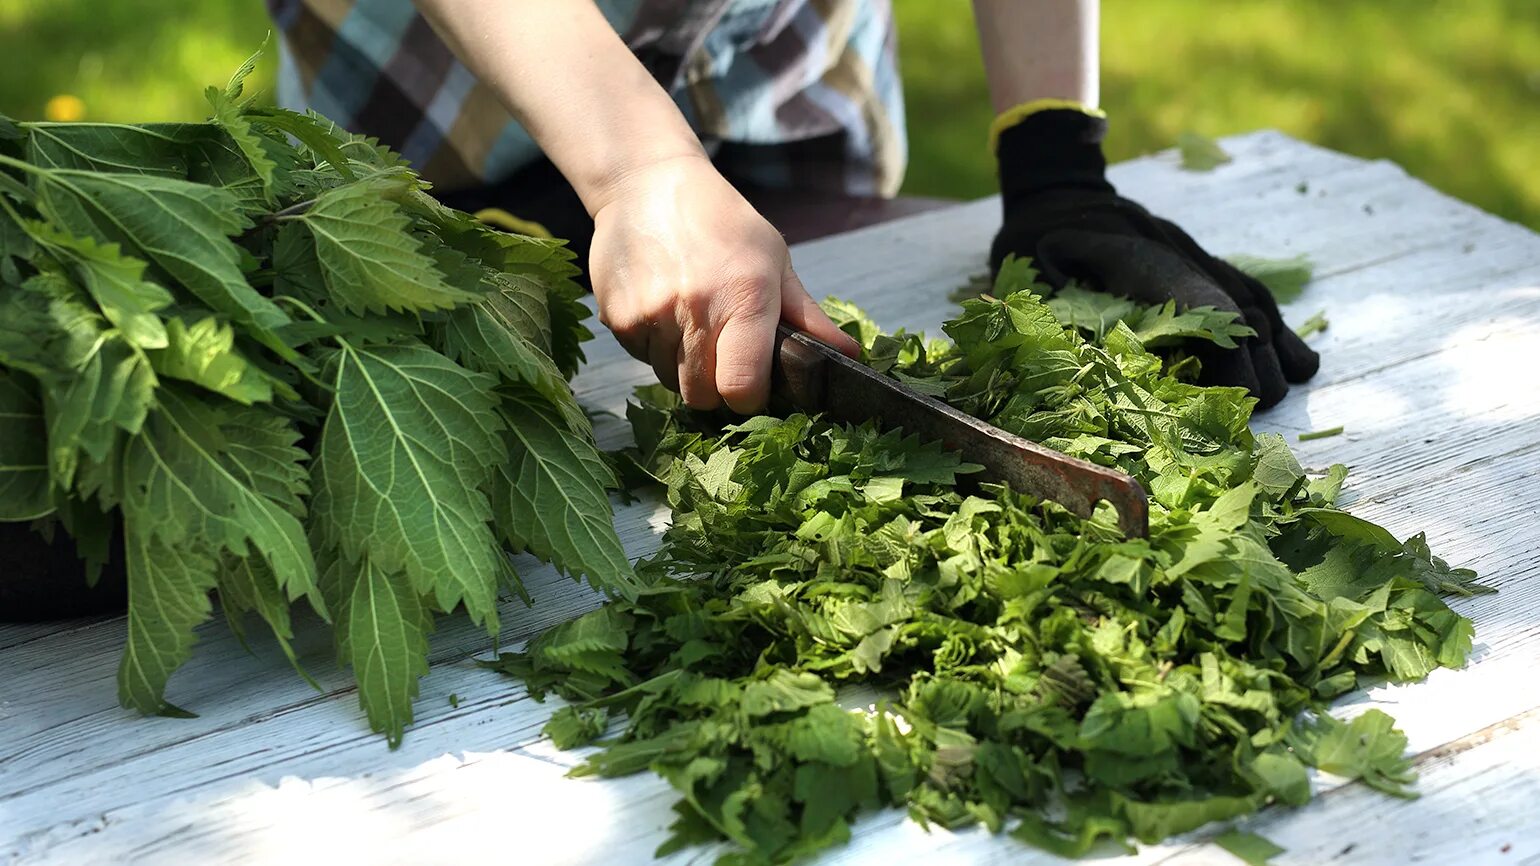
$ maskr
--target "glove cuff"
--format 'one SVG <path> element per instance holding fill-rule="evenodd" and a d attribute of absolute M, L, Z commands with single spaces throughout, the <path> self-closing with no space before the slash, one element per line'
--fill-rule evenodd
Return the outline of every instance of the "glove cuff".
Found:
<path fill-rule="evenodd" d="M 1106 115 L 1075 103 L 1071 107 L 1039 105 L 1039 101 L 1024 104 L 1001 115 L 997 120 L 998 134 L 995 139 L 1002 195 L 1008 203 L 1015 198 L 1050 189 L 1073 188 L 1113 191 L 1105 177 L 1106 161 L 1100 145 L 1107 131 Z M 1014 122 L 1004 122 L 1014 114 Z"/>
<path fill-rule="evenodd" d="M 1106 115 L 1104 111 L 1075 100 L 1056 98 L 1042 98 L 1018 104 L 1000 113 L 991 124 L 988 133 L 988 143 L 991 154 L 997 154 L 1001 135 L 1008 129 L 1020 124 L 1029 117 L 1040 112 L 1054 110 L 1073 110 L 1092 117 L 1105 119 Z"/>

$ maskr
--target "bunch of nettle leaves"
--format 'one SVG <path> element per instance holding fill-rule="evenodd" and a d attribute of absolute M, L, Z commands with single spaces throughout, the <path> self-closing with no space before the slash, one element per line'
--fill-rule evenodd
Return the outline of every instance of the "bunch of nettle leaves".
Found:
<path fill-rule="evenodd" d="M 590 743 L 621 710 L 624 730 L 576 772 L 612 776 L 653 769 L 683 794 L 668 849 L 722 839 L 735 843 L 726 863 L 783 862 L 847 839 L 850 820 L 864 810 L 903 804 L 918 821 L 954 827 L 978 823 L 1063 855 L 1083 854 L 1099 841 L 1156 840 L 1276 802 L 1299 804 L 1311 797 L 1307 766 L 1362 780 L 1390 794 L 1409 795 L 1404 736 L 1376 709 L 1345 723 L 1323 713 L 1326 702 L 1370 678 L 1419 679 L 1437 666 L 1460 666 L 1471 647 L 1472 626 L 1438 596 L 1479 591 L 1472 574 L 1431 556 L 1421 535 L 1400 543 L 1382 528 L 1332 507 L 1347 470 L 1306 473 L 1278 435 L 1253 436 L 1247 425 L 1253 402 L 1241 389 L 1195 387 L 1143 344 L 1201 333 L 1222 343 L 1242 333 L 1224 313 L 1151 309 L 1079 291 L 1051 295 L 1025 262 L 1008 262 L 991 296 L 967 301 L 939 343 L 903 333 L 885 337 L 855 309 L 831 301 L 830 310 L 865 345 L 867 362 L 999 426 L 1078 456 L 1134 474 L 1153 497 L 1149 539 L 1122 538 L 1110 511 L 1085 519 L 1001 487 L 965 484 L 969 467 L 931 442 L 797 415 L 714 426 L 653 388 L 629 412 L 639 443 L 628 459 L 664 484 L 675 516 L 661 552 L 639 566 L 646 589 L 553 629 L 493 665 L 569 700 L 546 728 L 558 747 Z M 1253 852 L 1267 843 L 1254 837 L 1235 846 Z"/>
<path fill-rule="evenodd" d="M 495 635 L 499 588 L 518 584 L 505 551 L 526 549 L 611 590 L 630 591 L 635 576 L 616 535 L 606 489 L 615 481 L 567 384 L 588 337 L 571 253 L 558 243 L 498 233 L 437 203 L 396 155 L 313 116 L 259 106 L 240 96 L 250 61 L 225 89 L 211 88 L 209 123 L 142 125 L 17 123 L 0 117 L 0 519 L 67 531 L 94 568 L 122 556 L 129 586 L 128 639 L 118 678 L 121 701 L 146 712 L 181 713 L 163 698 L 167 678 L 190 654 L 194 627 L 211 615 L 210 590 L 238 629 L 242 613 L 257 612 L 288 651 L 291 604 L 303 599 L 334 627 L 339 653 L 358 673 L 360 698 L 372 724 L 396 742 L 410 716 L 435 614 L 461 607 Z"/>

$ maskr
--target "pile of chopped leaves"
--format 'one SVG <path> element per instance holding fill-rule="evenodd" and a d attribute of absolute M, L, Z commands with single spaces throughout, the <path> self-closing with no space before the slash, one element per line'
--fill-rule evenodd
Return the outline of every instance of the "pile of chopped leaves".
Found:
<path fill-rule="evenodd" d="M 212 116 L 208 123 L 143 125 L 20 123 L 0 117 L 0 520 L 34 522 L 41 531 L 67 531 L 94 571 L 121 556 L 129 583 L 128 638 L 118 677 L 121 702 L 146 712 L 180 714 L 164 697 L 168 678 L 191 654 L 195 627 L 211 615 L 211 590 L 238 633 L 243 613 L 256 612 L 289 651 L 292 604 L 303 602 L 332 623 L 340 656 L 356 671 L 361 702 L 373 726 L 396 742 L 410 717 L 435 615 L 461 607 L 495 636 L 499 591 L 518 584 L 506 551 L 525 549 L 605 588 L 627 592 L 636 578 L 615 533 L 606 489 L 615 481 L 567 384 L 589 336 L 571 253 L 558 243 L 496 232 L 436 202 L 396 154 L 314 116 L 257 105 L 241 93 L 250 62 L 223 88 L 209 88 Z"/>
<path fill-rule="evenodd" d="M 617 776 L 652 769 L 681 793 L 671 839 L 659 851 L 728 840 L 727 863 L 782 863 L 845 840 L 857 814 L 885 806 L 905 806 L 916 821 L 952 828 L 978 824 L 1063 855 L 1157 840 L 1276 803 L 1301 804 L 1312 795 L 1307 767 L 1361 780 L 1391 795 L 1411 796 L 1405 738 L 1378 709 L 1344 722 L 1324 711 L 1331 699 L 1372 680 L 1417 680 L 1438 666 L 1459 667 L 1471 648 L 1472 626 L 1439 597 L 1481 591 L 1472 574 L 1432 556 L 1421 534 L 1405 541 L 1334 506 L 1347 469 L 1306 472 L 1280 437 L 1248 430 L 1253 400 L 1241 390 L 1191 385 L 1195 364 L 1149 351 L 1181 330 L 1223 342 L 1244 333 L 1223 313 L 1138 308 L 1119 299 L 1050 292 L 1024 262 L 1009 262 L 990 296 L 966 301 L 941 342 L 906 333 L 883 335 L 854 308 L 832 301 L 828 308 L 865 347 L 866 362 L 996 425 L 1138 478 L 1152 496 L 1149 539 L 1122 538 L 1109 507 L 1087 519 L 1002 487 L 972 483 L 956 454 L 897 432 L 797 416 L 727 423 L 686 413 L 666 391 L 647 389 L 629 411 L 638 442 L 628 460 L 664 484 L 674 517 L 660 553 L 638 565 L 646 589 L 554 628 L 491 665 L 568 700 L 545 729 L 559 748 L 588 744 L 618 726 L 575 774 Z M 1231 837 L 1237 851 L 1267 851 L 1264 840 Z"/>

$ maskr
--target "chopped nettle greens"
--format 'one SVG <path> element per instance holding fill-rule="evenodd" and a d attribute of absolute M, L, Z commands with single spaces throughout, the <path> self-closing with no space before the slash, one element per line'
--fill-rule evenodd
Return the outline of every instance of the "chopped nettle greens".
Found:
<path fill-rule="evenodd" d="M 1306 472 L 1280 436 L 1249 431 L 1253 399 L 1240 389 L 1195 386 L 1191 361 L 1169 362 L 1149 349 L 1178 331 L 1220 341 L 1240 335 L 1232 320 L 1207 310 L 1179 314 L 1076 293 L 1051 295 L 1025 261 L 1011 261 L 990 295 L 965 301 L 939 341 L 908 333 L 884 334 L 852 305 L 831 300 L 825 307 L 865 348 L 865 362 L 996 425 L 1138 478 L 1152 495 L 1149 539 L 1123 538 L 1109 508 L 1084 520 L 1051 503 L 969 478 L 976 469 L 937 445 L 902 433 L 796 415 L 731 421 L 689 413 L 661 387 L 642 388 L 629 410 L 637 445 L 620 455 L 629 475 L 662 483 L 674 516 L 660 552 L 637 565 L 644 590 L 560 625 L 488 664 L 568 701 L 546 728 L 557 747 L 599 744 L 573 775 L 619 776 L 650 769 L 678 789 L 677 820 L 660 854 L 703 843 L 730 842 L 721 863 L 783 863 L 846 840 L 856 816 L 884 806 L 904 807 L 917 822 L 951 828 L 980 825 L 1064 856 L 1155 841 L 1277 803 L 1298 805 L 1311 798 L 1310 766 L 1405 796 L 1412 778 L 1404 737 L 1378 709 L 1344 722 L 1326 712 L 1331 699 L 1373 680 L 1414 680 L 1466 660 L 1474 629 L 1439 597 L 1485 591 L 1473 574 L 1433 556 L 1421 534 L 1404 542 L 1335 506 L 1347 469 Z M 1222 844 L 1255 863 L 1277 852 L 1264 839 L 1232 831 Z"/>
<path fill-rule="evenodd" d="M 1308 256 L 1301 254 L 1290 258 L 1272 259 L 1246 254 L 1239 254 L 1226 257 L 1227 261 L 1241 271 L 1263 283 L 1279 304 L 1286 304 L 1296 299 L 1314 276 L 1314 265 Z"/>
<path fill-rule="evenodd" d="M 1186 170 L 1203 172 L 1212 170 L 1221 165 L 1232 161 L 1232 157 L 1212 138 L 1193 131 L 1187 131 L 1178 135 L 1177 148 L 1181 167 Z"/>
<path fill-rule="evenodd" d="M 1298 441 L 1309 441 L 1335 437 L 1344 433 L 1345 429 L 1342 425 L 1332 427 L 1319 430 L 1302 433 L 1298 434 Z"/>
<path fill-rule="evenodd" d="M 1325 315 L 1325 311 L 1321 310 L 1314 314 L 1298 327 L 1295 332 L 1301 339 L 1329 329 L 1329 322 Z"/>
<path fill-rule="evenodd" d="M 410 720 L 435 615 L 462 608 L 495 636 L 498 592 L 519 585 L 506 551 L 527 550 L 610 591 L 633 592 L 635 576 L 614 531 L 607 491 L 615 480 L 567 383 L 590 336 L 571 253 L 559 243 L 497 232 L 437 203 L 399 157 L 371 140 L 348 134 L 320 117 L 256 105 L 241 93 L 255 57 L 223 88 L 210 88 L 211 120 L 195 124 L 0 123 L 0 519 L 66 529 L 93 570 L 121 556 L 128 580 L 128 639 L 117 678 L 122 703 L 148 713 L 183 714 L 164 697 L 168 678 L 191 654 L 195 627 L 212 615 L 211 590 L 238 634 L 247 612 L 264 619 L 290 657 L 291 606 L 301 601 L 332 624 L 340 657 L 354 667 L 368 720 L 395 745 Z"/>

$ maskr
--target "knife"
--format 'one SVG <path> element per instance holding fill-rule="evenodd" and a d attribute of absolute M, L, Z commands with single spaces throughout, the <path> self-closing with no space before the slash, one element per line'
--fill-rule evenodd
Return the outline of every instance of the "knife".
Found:
<path fill-rule="evenodd" d="M 799 331 L 783 325 L 778 326 L 774 356 L 772 393 L 801 412 L 818 413 L 841 422 L 860 423 L 873 419 L 886 429 L 900 428 L 925 440 L 937 440 L 969 462 L 983 466 L 982 480 L 1001 482 L 1023 493 L 1053 501 L 1082 517 L 1089 517 L 1099 501 L 1107 501 L 1117 510 L 1119 526 L 1127 537 L 1148 537 L 1148 498 L 1143 488 L 1132 476 L 1057 452 L 988 424 L 935 399 L 919 393 Z"/>

